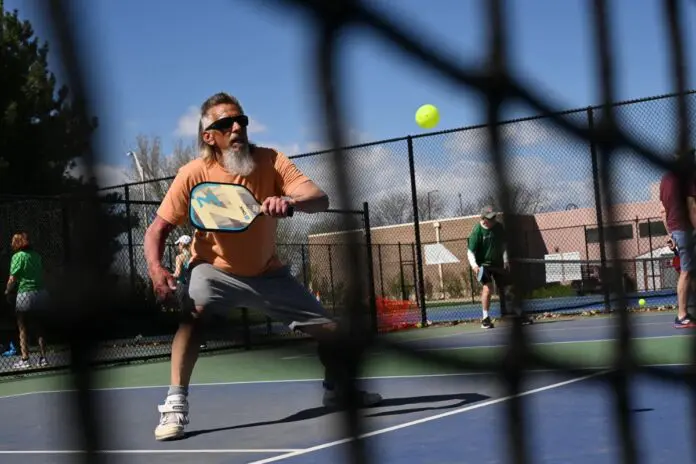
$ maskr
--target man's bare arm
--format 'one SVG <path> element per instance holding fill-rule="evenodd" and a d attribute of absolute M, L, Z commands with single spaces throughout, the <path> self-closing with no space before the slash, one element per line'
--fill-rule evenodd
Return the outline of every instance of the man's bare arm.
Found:
<path fill-rule="evenodd" d="M 155 219 L 145 232 L 144 241 L 144 252 L 149 273 L 162 267 L 162 260 L 167 238 L 176 226 L 166 221 L 159 216 L 155 216 Z"/>
<path fill-rule="evenodd" d="M 687 200 L 687 210 L 689 219 L 691 224 L 694 229 L 696 229 L 696 198 L 688 195 Z"/>
<path fill-rule="evenodd" d="M 312 181 L 308 181 L 301 184 L 294 189 L 289 196 L 295 209 L 308 213 L 313 213 L 326 211 L 329 206 L 329 199 L 327 194 L 322 190 Z"/>

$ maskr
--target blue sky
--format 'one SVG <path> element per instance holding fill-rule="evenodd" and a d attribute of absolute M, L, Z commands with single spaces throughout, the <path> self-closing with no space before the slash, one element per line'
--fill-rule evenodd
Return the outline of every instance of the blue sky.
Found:
<path fill-rule="evenodd" d="M 133 147 L 137 134 L 162 136 L 165 151 L 170 151 L 176 139 L 190 140 L 191 111 L 213 92 L 227 91 L 238 96 L 254 121 L 254 140 L 275 146 L 292 155 L 325 145 L 317 88 L 313 80 L 313 37 L 310 21 L 277 2 L 257 0 L 207 0 L 198 6 L 193 2 L 153 0 L 81 0 L 81 40 L 88 45 L 93 76 L 99 98 L 95 106 L 99 116 L 103 166 L 127 166 L 125 152 Z M 440 130 L 482 123 L 480 102 L 473 92 L 455 86 L 407 58 L 363 28 L 346 31 L 341 64 L 344 75 L 347 121 L 356 140 L 369 141 L 423 132 L 414 123 L 414 111 L 423 103 L 437 104 L 441 113 Z M 536 86 L 560 108 L 584 107 L 598 102 L 589 2 L 585 0 L 509 0 L 510 54 L 519 75 Z M 630 99 L 672 92 L 661 0 L 616 0 L 613 9 L 619 81 L 617 98 Z M 485 55 L 484 1 L 434 1 L 427 8 L 422 0 L 382 0 L 371 2 L 408 25 L 408 29 L 464 63 L 475 63 Z M 19 8 L 21 17 L 33 21 L 41 38 L 51 38 L 38 9 L 42 0 L 5 0 L 5 9 Z M 684 2 L 688 50 L 696 51 L 696 15 L 693 2 Z M 429 167 L 447 168 L 448 160 L 423 153 L 419 155 L 425 184 L 437 182 L 427 179 Z M 558 151 L 571 154 L 572 147 L 553 150 L 540 148 L 533 154 L 541 164 L 559 163 Z M 405 152 L 398 148 L 384 162 L 405 163 Z M 690 87 L 696 87 L 693 59 L 688 70 Z M 576 143 L 560 138 L 546 139 L 549 144 Z M 529 109 L 519 108 L 515 114 L 531 114 Z"/>

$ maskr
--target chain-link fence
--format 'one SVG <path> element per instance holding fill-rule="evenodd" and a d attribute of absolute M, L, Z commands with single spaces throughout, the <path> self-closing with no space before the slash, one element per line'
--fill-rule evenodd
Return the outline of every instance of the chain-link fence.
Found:
<path fill-rule="evenodd" d="M 354 198 L 363 204 L 345 214 L 358 214 L 364 226 L 359 235 L 367 253 L 366 237 L 370 238 L 371 267 L 366 261 L 362 276 L 372 275 L 370 299 L 374 301 L 377 330 L 384 331 L 426 324 L 458 322 L 480 318 L 481 288 L 467 259 L 468 239 L 479 218 L 480 207 L 498 202 L 487 181 L 493 174 L 485 157 L 484 126 L 351 147 L 345 151 L 350 169 L 362 174 Z M 616 173 L 616 189 L 621 200 L 613 205 L 613 224 L 597 222 L 604 217 L 592 145 L 552 133 L 549 122 L 541 117 L 503 123 L 501 132 L 511 143 L 509 166 L 515 180 L 512 198 L 521 244 L 518 257 L 525 279 L 521 288 L 529 312 L 540 313 L 612 309 L 596 305 L 603 288 L 600 274 L 619 261 L 627 291 L 636 296 L 672 298 L 676 293 L 677 274 L 660 211 L 659 190 L 660 172 L 640 166 L 629 156 L 618 157 L 625 167 Z M 347 295 L 345 252 L 357 232 L 342 232 L 339 210 L 282 222 L 278 230 L 278 254 L 296 276 L 335 315 L 345 307 Z M 108 245 L 112 274 L 120 286 L 136 292 L 141 300 L 154 304 L 143 249 L 144 233 L 173 177 L 101 189 L 111 218 L 118 218 Z M 28 230 L 46 265 L 48 287 L 70 255 L 68 205 L 60 199 L 6 198 L 2 203 L 2 231 L 4 238 L 19 230 Z M 122 339 L 109 341 L 100 356 L 106 361 L 167 355 L 177 312 L 170 307 L 171 314 L 140 330 L 134 324 Z M 209 349 L 238 347 L 250 343 L 250 335 L 288 335 L 287 329 L 251 309 L 235 314 L 244 333 L 210 335 L 205 346 Z M 615 105 L 631 123 L 663 133 L 675 96 L 663 96 Z M 332 195 L 327 151 L 291 157 L 299 167 Z M 5 317 L 3 327 L 4 371 L 9 372 L 20 354 L 17 318 Z M 179 235 L 195 233 L 190 225 L 182 225 L 171 238 L 164 253 L 164 266 L 173 271 L 177 248 L 173 243 Z M 618 256 L 608 258 L 599 229 L 616 238 Z M 563 112 L 580 123 L 588 124 L 592 109 Z M 53 366 L 64 366 L 68 359 L 54 346 L 50 360 Z M 10 248 L 4 247 L 1 266 L 9 270 Z M 365 227 L 368 200 L 370 205 L 369 235 Z M 389 310 L 397 305 L 403 308 L 395 318 Z M 405 184 L 388 182 L 393 178 L 411 179 Z M 557 266 L 564 266 L 573 272 L 556 272 Z M 553 307 L 544 302 L 554 297 Z"/>
<path fill-rule="evenodd" d="M 413 314 L 423 314 L 423 322 L 472 320 L 480 316 L 480 285 L 475 279 L 467 255 L 468 239 L 483 206 L 491 205 L 498 211 L 502 210 L 495 188 L 493 167 L 487 156 L 487 126 L 483 125 L 355 146 L 343 150 L 348 169 L 359 173 L 353 199 L 370 202 L 376 297 L 379 301 L 408 302 L 402 326 L 412 326 Z M 540 260 L 539 269 L 544 269 L 542 260 L 584 262 L 582 277 L 558 280 L 541 272 L 525 280 L 523 292 L 531 309 L 537 300 L 553 296 L 578 297 L 554 308 L 559 312 L 586 306 L 579 297 L 587 296 L 589 287 L 602 287 L 588 276 L 614 259 L 651 263 L 648 269 L 634 266 L 629 273 L 633 293 L 657 291 L 676 297 L 675 267 L 662 265 L 674 256 L 660 212 L 659 184 L 663 173 L 627 151 L 616 153 L 612 184 L 617 196 L 611 210 L 612 224 L 607 223 L 609 212 L 603 207 L 597 158 L 597 145 L 556 130 L 552 116 L 500 122 L 500 132 L 508 147 L 505 161 L 511 180 L 510 202 L 517 226 L 513 233 L 521 239 L 518 259 Z M 612 104 L 624 125 L 631 127 L 666 158 L 676 150 L 669 135 L 673 130 L 675 94 Z M 293 156 L 298 165 L 321 184 L 330 187 L 328 161 L 331 151 Z M 599 106 L 556 113 L 575 124 L 588 128 L 598 116 Z M 616 237 L 617 256 L 608 256 L 600 230 Z M 694 91 L 685 93 L 690 102 L 696 97 Z M 587 305 L 596 305 L 595 299 L 586 299 Z M 338 233 L 330 239 L 343 240 Z M 404 179 L 396 184 L 388 179 Z"/>
<path fill-rule="evenodd" d="M 14 288 L 4 297 L 0 334 L 0 375 L 69 367 L 70 357 L 67 344 L 34 315 L 37 304 L 51 307 L 51 296 L 66 292 L 61 277 L 70 260 L 70 248 L 80 246 L 73 238 L 71 231 L 75 223 L 71 215 L 80 214 L 79 200 L 64 198 L 31 198 L 17 197 L 0 200 L 1 232 L 3 239 L 1 261 L 3 279 L 8 280 L 12 262 L 22 250 L 10 247 L 14 234 L 26 233 L 32 250 L 40 257 L 42 270 L 35 288 Z M 100 206 L 110 225 L 103 255 L 109 260 L 109 278 L 117 293 L 124 295 L 140 312 L 117 314 L 109 330 L 111 337 L 100 342 L 94 361 L 100 363 L 115 363 L 163 357 L 170 354 L 172 341 L 180 316 L 180 307 L 175 304 L 160 304 L 155 299 L 144 253 L 144 232 L 156 214 L 160 202 L 149 200 L 133 200 L 130 194 L 134 186 L 128 185 L 102 191 Z M 345 252 L 356 249 L 368 258 L 370 245 L 368 209 L 366 203 L 360 210 L 333 210 L 311 215 L 300 214 L 279 223 L 278 230 L 277 255 L 295 277 L 302 283 L 337 317 L 344 311 L 347 294 Z M 240 348 L 248 349 L 251 345 L 298 338 L 302 335 L 260 313 L 257 308 L 231 308 L 222 325 L 218 319 L 207 324 L 203 351 Z M 181 234 L 194 234 L 190 226 L 185 225 L 176 230 L 166 243 L 163 265 L 173 273 L 175 259 L 179 251 L 174 243 Z M 341 233 L 341 215 L 355 215 L 361 227 L 349 237 Z M 309 237 L 337 233 L 342 239 L 326 246 L 309 242 Z M 365 270 L 365 289 L 369 288 L 371 271 Z M 366 294 L 370 308 L 374 308 L 373 293 Z"/>
<path fill-rule="evenodd" d="M 346 391 L 341 437 L 323 445 L 276 451 L 283 454 L 255 462 L 274 462 L 343 444 L 350 463 L 377 462 L 377 448 L 365 444 L 365 417 L 359 414 L 355 379 L 370 348 L 392 349 L 411 359 L 470 373 L 496 372 L 506 395 L 481 405 L 501 403 L 504 420 L 496 445 L 507 450 L 510 463 L 531 463 L 534 425 L 525 405 L 534 390 L 524 390 L 529 369 L 551 370 L 575 376 L 573 380 L 542 387 L 538 391 L 582 380 L 609 388 L 615 428 L 617 462 L 640 463 L 637 410 L 629 380 L 643 373 L 694 392 L 694 376 L 687 372 L 640 365 L 636 358 L 626 296 L 642 287 L 655 291 L 670 286 L 655 270 L 658 259 L 665 271 L 670 253 L 660 251 L 665 237 L 657 223 L 655 186 L 664 171 L 693 173 L 693 159 L 672 160 L 672 154 L 689 152 L 694 92 L 685 92 L 685 56 L 680 8 L 685 2 L 663 2 L 674 95 L 617 105 L 614 97 L 615 75 L 609 4 L 600 0 L 589 4 L 602 105 L 584 110 L 559 113 L 537 87 L 522 84 L 508 66 L 505 3 L 495 0 L 485 2 L 488 55 L 485 67 L 459 66 L 432 46 L 417 41 L 386 14 L 357 2 L 315 2 L 297 0 L 281 2 L 311 15 L 316 29 L 316 92 L 323 97 L 326 127 L 334 149 L 324 157 L 305 157 L 315 166 L 300 166 L 326 187 L 341 207 L 352 211 L 369 202 L 377 227 L 370 228 L 370 215 L 362 213 L 364 230 L 352 226 L 355 212 L 324 213 L 336 219 L 336 227 L 311 229 L 309 225 L 297 234 L 305 240 L 289 240 L 279 248 L 293 271 L 325 301 L 347 329 L 337 334 L 345 355 L 328 364 L 347 373 L 340 386 Z M 552 357 L 533 349 L 525 326 L 515 317 L 498 361 L 476 354 L 453 357 L 450 351 L 428 352 L 365 335 L 362 310 L 370 307 L 385 316 L 415 312 L 425 324 L 438 312 L 430 300 L 468 299 L 475 303 L 477 285 L 467 268 L 465 247 L 482 203 L 493 203 L 507 229 L 512 283 L 511 307 L 523 310 L 543 310 L 530 305 L 534 292 L 558 284 L 568 287 L 580 279 L 582 294 L 598 289 L 600 310 L 618 310 L 615 354 L 610 369 L 588 373 L 571 357 Z M 138 213 L 146 218 L 153 210 L 145 192 L 136 204 L 127 188 L 123 205 L 109 209 L 106 221 L 92 204 L 78 208 L 71 206 L 52 230 L 31 222 L 21 226 L 47 242 L 61 230 L 62 245 L 44 244 L 48 262 L 67 255 L 58 284 L 62 310 L 51 322 L 66 320 L 57 332 L 70 347 L 70 365 L 77 390 L 74 428 L 78 448 L 85 451 L 85 462 L 100 462 L 102 419 L 92 394 L 93 378 L 88 364 L 95 342 L 104 345 L 103 333 L 130 332 L 146 326 L 133 319 L 116 328 L 112 308 L 127 308 L 123 301 L 111 302 L 109 287 L 123 288 L 136 297 L 140 277 L 138 244 L 143 236 L 133 231 L 131 207 L 141 204 Z M 447 80 L 478 92 L 485 103 L 485 126 L 389 141 L 382 150 L 378 144 L 344 149 L 341 102 L 343 95 L 335 59 L 346 26 L 358 24 Z M 61 51 L 66 77 L 72 86 L 77 115 L 89 115 L 86 65 L 79 52 L 70 2 L 50 1 L 47 8 Z M 528 106 L 543 117 L 501 123 L 501 107 L 514 101 Z M 166 325 L 144 293 L 137 303 L 137 311 L 152 310 L 152 328 Z M 106 276 L 101 262 L 120 253 L 126 243 L 125 255 L 110 260 Z M 248 315 L 241 327 L 252 327 L 263 322 Z M 288 220 L 284 234 L 294 236 L 297 225 Z M 326 176 L 311 172 L 325 161 Z M 417 425 L 422 419 L 380 431 Z M 94 304 L 101 301 L 108 310 L 95 312 Z M 44 207 L 58 218 L 59 206 Z M 373 329 L 385 326 L 373 317 Z M 347 240 L 359 233 L 363 241 Z M 693 343 L 688 361 L 693 367 Z M 95 163 L 86 155 L 88 169 Z"/>
<path fill-rule="evenodd" d="M 353 197 L 357 208 L 369 201 L 375 296 L 377 302 L 408 302 L 401 326 L 411 327 L 417 314 L 421 322 L 451 322 L 478 318 L 481 288 L 472 272 L 467 255 L 468 237 L 484 204 L 501 209 L 490 179 L 495 174 L 486 158 L 485 125 L 353 146 L 343 150 L 349 171 L 360 175 Z M 635 291 L 675 291 L 673 269 L 661 266 L 673 253 L 666 244 L 667 234 L 659 213 L 659 170 L 642 165 L 628 154 L 616 155 L 622 169 L 617 170 L 615 186 L 620 198 L 612 207 L 613 225 L 605 224 L 594 145 L 554 130 L 551 118 L 537 117 L 501 122 L 501 134 L 510 147 L 507 161 L 513 180 L 511 200 L 521 242 L 519 259 L 586 261 L 584 270 L 608 262 L 599 229 L 616 234 L 618 254 L 614 259 L 651 260 L 649 270 L 632 272 Z M 302 272 L 296 275 L 334 311 L 346 292 L 339 275 L 347 268 L 336 261 L 342 254 L 340 244 L 351 238 L 349 233 L 337 232 L 335 227 L 320 221 L 303 229 L 279 228 L 279 255 Z M 124 271 L 133 286 L 147 286 L 148 276 L 142 252 L 143 235 L 173 177 L 169 177 L 104 189 L 103 193 L 116 192 L 124 199 L 120 212 L 131 218 L 130 232 L 119 236 L 113 266 Z M 669 130 L 669 116 L 676 96 L 668 95 L 615 104 L 626 124 L 655 134 L 645 139 L 657 144 Z M 580 279 L 556 281 L 540 277 L 526 280 L 524 295 L 534 307 L 534 300 L 551 296 L 587 296 L 587 270 Z M 290 156 L 298 167 L 334 197 L 329 158 L 331 150 Z M 597 107 L 559 112 L 574 123 L 589 126 Z M 169 243 L 164 256 L 166 266 L 172 269 L 177 247 Z M 443 253 L 451 257 L 447 263 L 434 262 Z M 663 144 L 658 146 L 666 156 L 672 148 Z M 176 233 L 194 233 L 187 224 Z M 574 299 L 570 307 L 583 306 Z M 408 182 L 389 182 L 397 177 Z M 557 311 L 568 310 L 564 305 L 558 305 Z M 313 277 L 319 269 L 323 277 Z M 694 91 L 686 95 L 693 100 Z"/>

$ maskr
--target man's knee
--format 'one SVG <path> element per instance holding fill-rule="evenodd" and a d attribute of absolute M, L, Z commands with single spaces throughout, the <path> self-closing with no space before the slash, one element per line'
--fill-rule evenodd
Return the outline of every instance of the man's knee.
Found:
<path fill-rule="evenodd" d="M 220 297 L 228 292 L 228 290 L 216 275 L 213 267 L 208 265 L 197 265 L 191 272 L 186 297 L 188 301 L 189 312 L 195 317 L 199 318 L 204 314 L 209 314 L 213 312 L 216 306 L 220 304 Z"/>
<path fill-rule="evenodd" d="M 206 314 L 203 306 L 194 305 L 191 301 L 189 304 L 185 304 L 182 306 L 181 317 L 179 323 L 181 327 L 189 327 L 189 326 L 193 328 L 199 325 L 202 319 L 204 314 Z"/>

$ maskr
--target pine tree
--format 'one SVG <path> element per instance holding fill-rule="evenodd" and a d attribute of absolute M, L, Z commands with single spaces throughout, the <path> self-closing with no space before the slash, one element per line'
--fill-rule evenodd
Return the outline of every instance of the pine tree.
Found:
<path fill-rule="evenodd" d="M 86 150 L 91 137 L 98 125 L 97 117 L 85 120 L 77 115 L 71 106 L 70 93 L 66 86 L 58 86 L 56 76 L 48 69 L 49 44 L 35 36 L 34 30 L 29 21 L 23 21 L 19 18 L 18 11 L 6 12 L 0 0 L 2 15 L 0 27 L 0 193 L 25 194 L 52 194 L 61 193 L 77 185 L 77 180 L 64 174 Z"/>

